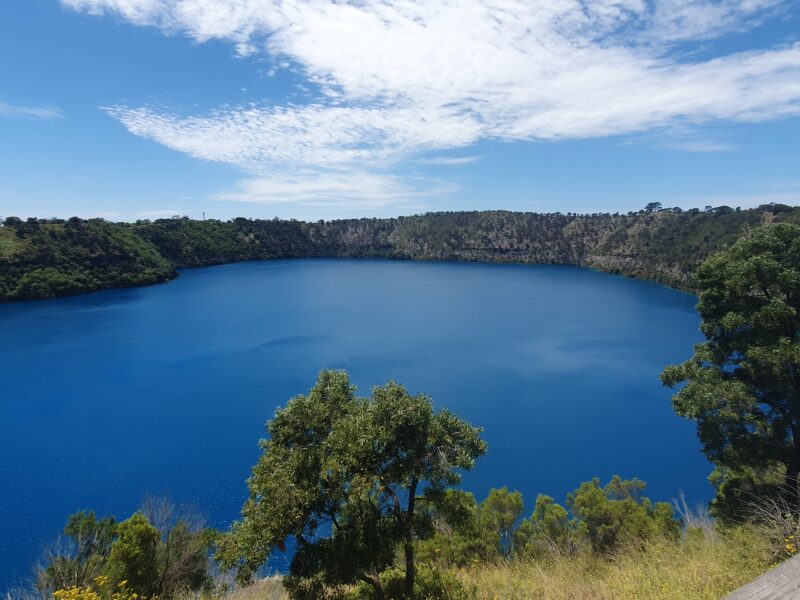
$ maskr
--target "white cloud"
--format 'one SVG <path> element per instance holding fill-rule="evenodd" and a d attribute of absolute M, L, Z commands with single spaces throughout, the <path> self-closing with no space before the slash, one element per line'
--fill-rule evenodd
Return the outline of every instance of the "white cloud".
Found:
<path fill-rule="evenodd" d="M 400 201 L 445 195 L 457 190 L 452 184 L 425 181 L 423 186 L 414 186 L 412 182 L 395 176 L 354 171 L 331 173 L 309 172 L 288 176 L 284 174 L 272 176 L 255 177 L 242 181 L 236 191 L 216 195 L 214 199 L 269 204 L 292 204 L 301 203 L 307 206 L 331 207 L 343 209 L 372 209 L 396 204 Z"/>
<path fill-rule="evenodd" d="M 63 113 L 60 109 L 52 107 L 30 107 L 14 105 L 0 102 L 0 117 L 22 118 L 35 119 L 54 119 L 63 117 Z"/>
<path fill-rule="evenodd" d="M 418 160 L 419 163 L 440 166 L 456 166 L 475 163 L 479 161 L 482 157 L 478 156 L 460 156 L 456 157 L 437 156 Z"/>
<path fill-rule="evenodd" d="M 739 148 L 734 144 L 728 143 L 711 139 L 706 140 L 700 139 L 690 139 L 686 140 L 664 141 L 660 146 L 666 149 L 691 152 L 700 153 L 705 153 L 729 151 L 737 150 Z"/>
<path fill-rule="evenodd" d="M 723 121 L 750 122 L 800 115 L 800 44 L 724 53 L 712 59 L 689 61 L 678 43 L 712 41 L 721 35 L 750 29 L 791 6 L 788 0 L 291 0 L 61 0 L 75 10 L 115 14 L 134 23 L 186 34 L 196 41 L 219 39 L 233 43 L 240 54 L 263 52 L 301 72 L 322 91 L 307 105 L 225 107 L 206 115 L 184 115 L 157 107 L 117 107 L 109 109 L 130 131 L 196 157 L 238 165 L 255 176 L 241 185 L 246 192 L 228 194 L 230 199 L 274 198 L 279 191 L 294 200 L 358 193 L 337 181 L 376 172 L 420 153 L 467 147 L 481 139 L 514 140 L 563 139 L 635 134 Z M 373 191 L 362 196 L 379 202 L 403 181 L 375 175 Z M 691 149 L 719 150 L 713 143 L 695 143 Z M 308 185 L 298 185 L 300 176 L 312 179 Z"/>
<path fill-rule="evenodd" d="M 651 20 L 651 30 L 660 41 L 675 41 L 709 39 L 733 31 L 742 31 L 754 25 L 760 24 L 767 18 L 780 12 L 787 4 L 781 0 L 732 0 L 712 2 L 707 0 L 667 0 L 656 3 Z"/>
<path fill-rule="evenodd" d="M 108 108 L 108 112 L 117 118 L 134 134 L 152 139 L 172 148 L 202 159 L 231 163 L 253 171 L 270 171 L 277 166 L 316 166 L 322 168 L 348 168 L 369 162 L 376 166 L 391 163 L 413 152 L 467 145 L 479 138 L 481 126 L 472 116 L 460 114 L 455 109 L 443 107 L 427 110 L 423 107 L 375 106 L 366 108 L 311 104 L 284 108 L 250 106 L 214 112 L 204 116 L 183 117 L 153 108 Z"/>

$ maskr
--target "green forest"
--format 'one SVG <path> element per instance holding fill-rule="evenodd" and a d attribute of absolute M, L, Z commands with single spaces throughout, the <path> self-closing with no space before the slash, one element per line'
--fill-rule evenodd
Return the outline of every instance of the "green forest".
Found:
<path fill-rule="evenodd" d="M 774 203 L 743 211 L 728 207 L 682 210 L 651 203 L 641 211 L 624 214 L 542 214 L 501 211 L 428 213 L 423 215 L 385 219 L 361 219 L 309 222 L 273 219 L 194 220 L 184 217 L 118 224 L 99 219 L 46 219 L 6 217 L 0 230 L 0 301 L 56 297 L 109 288 L 137 286 L 165 282 L 177 276 L 177 268 L 277 258 L 334 257 L 378 257 L 396 259 L 578 265 L 633 277 L 644 278 L 686 290 L 698 289 L 693 273 L 704 259 L 733 243 L 740 236 L 765 223 L 780 222 L 800 223 L 800 209 Z"/>
<path fill-rule="evenodd" d="M 52 551 L 37 572 L 37 587 L 42 596 L 65 600 L 209 599 L 380 600 L 579 598 L 717 599 L 798 552 L 800 525 L 800 225 L 779 223 L 762 226 L 706 259 L 695 272 L 704 340 L 686 362 L 663 369 L 663 384 L 676 389 L 672 404 L 677 414 L 695 422 L 702 449 L 715 468 L 710 478 L 717 492 L 709 508 L 689 508 L 685 502 L 652 502 L 645 494 L 646 483 L 637 479 L 587 480 L 560 502 L 541 494 L 527 507 L 520 493 L 504 488 L 491 490 L 481 502 L 457 486 L 488 450 L 480 428 L 391 381 L 360 397 L 344 371 L 323 370 L 309 392 L 292 398 L 267 424 L 260 456 L 247 481 L 249 493 L 239 519 L 226 531 L 215 531 L 166 502 L 151 500 L 123 522 L 86 511 L 69 517 L 64 533 L 70 543 Z M 258 573 L 272 555 L 288 551 L 292 558 L 287 574 L 263 580 Z M 161 231 L 182 225 L 168 220 Z"/>

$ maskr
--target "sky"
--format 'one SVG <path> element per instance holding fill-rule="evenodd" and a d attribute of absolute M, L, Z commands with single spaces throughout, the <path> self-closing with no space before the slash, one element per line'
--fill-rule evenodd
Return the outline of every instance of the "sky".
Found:
<path fill-rule="evenodd" d="M 406 215 L 431 211 L 499 209 L 542 212 L 628 212 L 653 201 L 682 208 L 724 205 L 750 207 L 769 202 L 800 205 L 800 1 L 791 0 L 1 0 L 0 5 L 0 216 L 83 217 L 130 220 L 169 216 L 325 219 Z"/>

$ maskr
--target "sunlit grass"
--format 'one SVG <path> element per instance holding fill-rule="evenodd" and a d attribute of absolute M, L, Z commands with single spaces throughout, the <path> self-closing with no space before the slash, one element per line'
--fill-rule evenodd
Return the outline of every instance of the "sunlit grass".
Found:
<path fill-rule="evenodd" d="M 706 600 L 718 599 L 758 576 L 770 567 L 772 553 L 766 536 L 754 529 L 741 528 L 724 535 L 699 536 L 684 542 L 660 540 L 640 549 L 623 552 L 611 561 L 589 556 L 574 558 L 556 558 L 545 561 L 515 561 L 474 567 L 460 573 L 461 579 L 477 591 L 477 600 L 629 600 Z"/>
<path fill-rule="evenodd" d="M 288 600 L 289 596 L 284 589 L 280 577 L 271 577 L 257 580 L 247 587 L 236 587 L 222 597 L 226 600 Z M 196 600 L 195 594 L 188 594 L 179 600 Z M 219 600 L 220 596 L 216 595 L 209 596 L 201 596 L 205 600 Z"/>
<path fill-rule="evenodd" d="M 762 574 L 772 566 L 775 548 L 764 532 L 754 528 L 740 527 L 728 532 L 702 535 L 698 532 L 687 540 L 677 541 L 659 540 L 644 546 L 620 552 L 613 560 L 587 555 L 575 557 L 556 557 L 545 560 L 527 561 L 520 560 L 476 565 L 457 573 L 462 582 L 475 593 L 474 600 L 717 600 Z M 237 588 L 226 595 L 225 600 L 289 600 L 279 577 L 256 581 L 246 588 Z"/>

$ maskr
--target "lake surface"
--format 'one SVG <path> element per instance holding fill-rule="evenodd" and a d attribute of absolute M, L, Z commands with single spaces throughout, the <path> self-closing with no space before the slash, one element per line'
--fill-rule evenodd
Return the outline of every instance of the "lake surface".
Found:
<path fill-rule="evenodd" d="M 257 262 L 188 270 L 172 283 L 145 288 L 113 290 L 59 300 L 0 305 L 0 482 L 0 591 L 27 581 L 43 546 L 58 535 L 67 515 L 83 508 L 127 518 L 146 494 L 162 494 L 197 505 L 221 528 L 235 518 L 246 495 L 245 479 L 259 454 L 257 443 L 276 407 L 311 387 L 320 368 L 346 368 L 361 393 L 392 378 L 483 427 L 490 450 L 463 484 L 482 498 L 490 487 L 506 485 L 523 492 L 530 510 L 538 491 L 562 499 L 583 480 L 617 474 L 645 479 L 650 497 L 668 501 L 683 489 L 690 500 L 709 500 L 708 464 L 700 453 L 693 424 L 676 417 L 657 376 L 664 365 L 687 358 L 700 338 L 694 297 L 658 285 L 572 267 L 313 259 Z"/>

